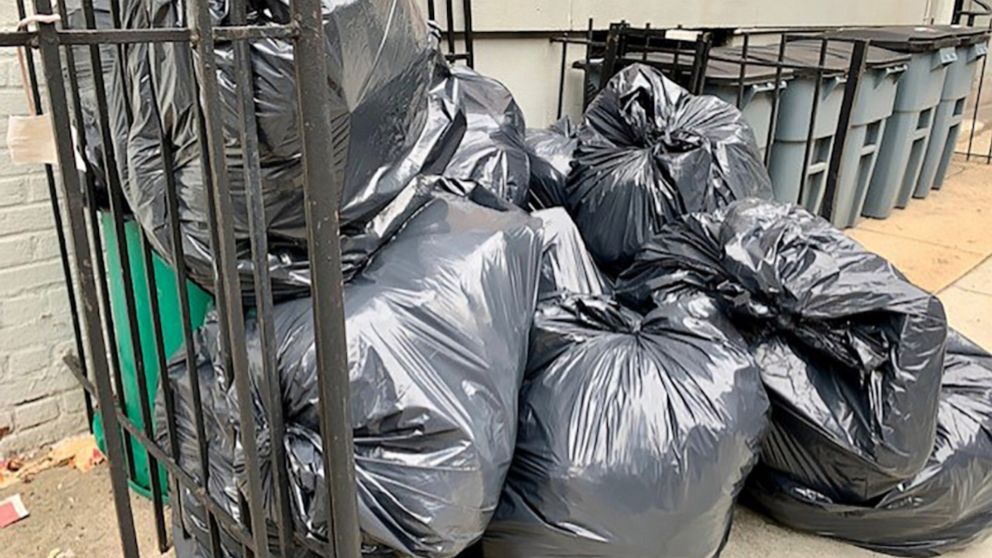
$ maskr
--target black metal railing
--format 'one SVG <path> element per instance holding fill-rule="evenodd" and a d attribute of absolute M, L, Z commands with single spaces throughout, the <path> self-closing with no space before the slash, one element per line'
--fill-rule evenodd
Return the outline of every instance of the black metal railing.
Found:
<path fill-rule="evenodd" d="M 176 495 L 184 488 L 205 512 L 212 556 L 221 556 L 221 532 L 253 556 L 288 555 L 291 544 L 324 556 L 357 558 L 361 552 L 355 487 L 338 219 L 338 207 L 348 143 L 336 137 L 332 125 L 320 0 L 291 0 L 289 24 L 249 26 L 247 0 L 231 0 L 228 25 L 216 26 L 207 0 L 190 0 L 185 7 L 185 27 L 124 29 L 119 0 L 109 1 L 110 25 L 98 25 L 93 0 L 82 0 L 83 25 L 73 27 L 63 1 L 55 12 L 51 0 L 34 0 L 32 19 L 23 0 L 16 0 L 25 28 L 0 34 L 0 47 L 23 49 L 28 85 L 38 111 L 43 105 L 35 58 L 41 59 L 60 172 L 48 165 L 46 171 L 78 353 L 66 361 L 83 387 L 89 419 L 100 414 L 123 555 L 129 558 L 140 555 L 128 487 L 135 474 L 136 452 L 144 452 L 151 472 L 149 477 L 158 549 L 164 552 L 171 546 L 165 515 L 166 491 Z M 238 443 L 245 454 L 247 485 L 239 518 L 209 496 L 210 461 L 199 381 L 190 381 L 198 463 L 195 475 L 179 464 L 175 398 L 170 381 L 161 381 L 167 443 L 163 444 L 147 394 L 152 386 L 145 365 L 130 258 L 125 241 L 126 202 L 111 123 L 106 75 L 123 71 L 127 50 L 138 45 L 165 44 L 191 52 L 192 67 L 177 69 L 195 75 L 197 128 L 215 265 L 215 287 L 223 357 L 234 383 L 240 419 Z M 268 269 L 265 221 L 248 43 L 265 38 L 286 39 L 307 56 L 293 56 L 302 148 L 303 188 L 307 222 L 322 224 L 307 228 L 319 384 L 323 461 L 330 529 L 326 540 L 313 540 L 296 532 L 289 512 L 286 460 L 279 444 L 272 444 L 271 465 L 276 513 L 268 513 L 262 494 L 261 465 L 255 430 L 257 409 L 252 404 L 242 291 L 235 242 L 230 178 L 226 152 L 232 139 L 225 136 L 214 44 L 219 41 L 233 43 L 236 102 L 253 263 L 256 312 L 264 355 L 273 355 L 272 307 L 273 295 Z M 172 248 L 187 369 L 197 369 L 180 220 L 180 197 L 173 173 L 173 147 L 165 136 L 165 117 L 153 110 L 159 137 Z M 85 60 L 91 69 L 101 150 L 100 166 L 117 246 L 101 234 L 97 210 L 101 197 L 92 172 L 75 172 L 77 152 L 87 150 L 84 128 L 79 70 Z M 153 323 L 154 359 L 164 376 L 167 368 L 156 283 L 149 240 L 139 233 Z M 129 416 L 116 331 L 128 331 L 139 394 L 140 422 Z M 260 386 L 273 436 L 279 440 L 285 427 L 278 398 L 278 379 L 271 359 L 264 363 Z M 123 270 L 125 323 L 114 323 L 104 250 L 115 250 Z M 160 484 L 159 466 L 167 471 L 172 490 Z M 153 72 L 149 86 L 153 100 L 159 85 Z M 134 117 L 125 95 L 124 118 Z M 169 502 L 176 509 L 184 504 L 178 496 Z"/>
<path fill-rule="evenodd" d="M 988 56 L 982 60 L 976 79 L 977 84 L 966 106 L 966 111 L 972 116 L 967 128 L 968 135 L 964 150 L 956 150 L 956 154 L 964 156 L 966 160 L 970 161 L 974 160 L 992 164 L 992 133 L 985 135 L 990 135 L 987 148 L 975 144 L 976 136 L 983 131 L 978 128 L 980 124 L 992 124 L 992 107 L 982 107 L 983 94 L 987 88 L 986 81 L 990 78 L 988 70 Z M 952 23 L 975 28 L 980 28 L 992 33 L 992 2 L 985 0 L 956 0 L 952 17 Z M 985 117 L 987 122 L 979 119 Z M 982 115 L 985 108 L 986 114 Z"/>
<path fill-rule="evenodd" d="M 445 57 L 450 62 L 464 61 L 467 66 L 474 68 L 475 64 L 475 36 L 473 18 L 472 0 L 461 0 L 461 15 L 462 27 L 459 31 L 456 27 L 456 19 L 455 0 L 444 0 L 444 25 L 442 29 L 442 36 L 446 51 Z M 436 0 L 427 0 L 428 18 L 433 21 L 438 22 Z M 459 51 L 458 40 L 462 40 L 463 51 Z"/>

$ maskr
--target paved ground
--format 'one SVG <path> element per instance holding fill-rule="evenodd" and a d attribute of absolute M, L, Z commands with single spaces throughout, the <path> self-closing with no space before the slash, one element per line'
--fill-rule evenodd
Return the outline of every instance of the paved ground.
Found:
<path fill-rule="evenodd" d="M 889 258 L 920 285 L 940 294 L 954 327 L 992 350 L 992 203 L 992 166 L 957 164 L 943 191 L 933 193 L 927 201 L 915 201 L 909 208 L 884 221 L 866 221 L 850 233 L 869 248 Z M 120 555 L 108 470 L 105 465 L 85 475 L 68 468 L 41 473 L 31 484 L 15 486 L 0 492 L 0 499 L 19 491 L 32 516 L 0 532 L 0 557 L 23 558 L 58 556 L 54 551 L 62 551 L 64 556 L 110 558 Z M 841 543 L 784 529 L 745 509 L 740 508 L 724 558 L 861 558 L 879 555 Z M 157 556 L 151 506 L 147 500 L 132 497 L 143 556 Z M 992 558 L 992 539 L 957 555 L 952 558 Z"/>

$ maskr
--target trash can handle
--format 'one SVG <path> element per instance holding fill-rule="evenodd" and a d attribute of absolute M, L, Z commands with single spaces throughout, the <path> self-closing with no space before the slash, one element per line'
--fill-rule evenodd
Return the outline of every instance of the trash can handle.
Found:
<path fill-rule="evenodd" d="M 890 66 L 885 68 L 884 73 L 886 76 L 896 74 L 902 73 L 907 71 L 909 67 L 908 64 L 898 64 L 900 65 Z"/>
<path fill-rule="evenodd" d="M 823 89 L 824 89 L 823 94 L 828 95 L 837 87 L 846 83 L 847 81 L 847 76 L 843 75 L 837 75 L 831 77 L 827 79 Z"/>
<path fill-rule="evenodd" d="M 958 58 L 954 47 L 946 47 L 939 49 L 936 53 L 933 69 L 937 69 L 943 66 L 946 66 L 957 61 Z"/>
<path fill-rule="evenodd" d="M 983 43 L 974 44 L 969 53 L 969 63 L 980 59 L 988 54 L 988 43 Z"/>

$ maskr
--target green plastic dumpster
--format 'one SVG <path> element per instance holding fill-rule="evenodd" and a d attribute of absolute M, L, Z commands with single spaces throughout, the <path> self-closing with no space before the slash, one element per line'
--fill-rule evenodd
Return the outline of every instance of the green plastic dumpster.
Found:
<path fill-rule="evenodd" d="M 931 189 L 939 189 L 942 185 L 955 150 L 964 114 L 966 104 L 973 85 L 977 69 L 988 52 L 989 32 L 985 30 L 962 26 L 938 26 L 936 29 L 958 37 L 960 41 L 956 49 L 957 59 L 948 69 L 940 101 L 935 112 L 933 125 L 927 151 L 915 192 L 915 197 L 926 198 Z"/>
<path fill-rule="evenodd" d="M 958 59 L 955 50 L 959 38 L 929 27 L 896 26 L 877 28 L 852 28 L 831 34 L 831 36 L 872 41 L 873 45 L 910 55 L 909 66 L 898 85 L 893 115 L 889 118 L 879 151 L 876 167 L 870 183 L 863 211 L 864 216 L 887 219 L 895 207 L 905 207 L 912 197 L 919 178 L 930 137 L 937 105 L 939 104 L 948 67 Z"/>
<path fill-rule="evenodd" d="M 140 343 L 146 375 L 148 393 L 140 395 L 130 332 L 128 327 L 122 268 L 118 252 L 118 240 L 110 213 L 102 211 L 100 218 L 106 245 L 107 272 L 112 316 L 126 405 L 125 413 L 140 427 L 144 426 L 140 410 L 139 396 L 145 398 L 153 411 L 161 372 L 157 359 L 149 292 L 146 283 L 147 271 L 143 263 L 139 226 L 133 219 L 125 220 L 126 246 L 134 288 Z M 174 272 L 168 263 L 153 253 L 152 258 L 163 337 L 167 361 L 183 345 L 184 337 L 179 307 L 178 290 Z M 134 458 L 134 478 L 130 479 L 132 488 L 146 497 L 150 495 L 150 475 L 147 455 L 140 444 L 130 436 L 126 436 Z M 191 282 L 187 282 L 192 326 L 196 328 L 203 324 L 205 316 L 214 301 L 209 294 Z M 94 416 L 93 430 L 99 446 L 103 451 L 104 443 L 102 422 L 99 413 Z M 160 465 L 159 473 L 165 488 L 165 471 Z"/>

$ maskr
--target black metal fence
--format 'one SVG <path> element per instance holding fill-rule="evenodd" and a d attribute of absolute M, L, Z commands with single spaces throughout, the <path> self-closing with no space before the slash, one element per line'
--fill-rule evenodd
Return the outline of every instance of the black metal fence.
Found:
<path fill-rule="evenodd" d="M 977 84 L 967 105 L 966 112 L 971 118 L 966 128 L 968 132 L 967 139 L 959 142 L 959 146 L 963 144 L 963 148 L 957 149 L 957 154 L 962 155 L 969 161 L 974 160 L 992 164 L 992 132 L 981 127 L 992 123 L 992 107 L 982 96 L 992 84 L 987 83 L 990 79 L 988 68 L 988 56 L 982 62 L 976 78 Z M 956 0 L 951 23 L 979 28 L 992 32 L 992 3 L 987 0 Z M 984 141 L 989 143 L 985 146 L 975 140 L 982 135 Z"/>
<path fill-rule="evenodd" d="M 245 556 L 288 555 L 291 544 L 324 556 L 356 558 L 361 554 L 355 487 L 343 307 L 338 208 L 347 143 L 336 138 L 332 129 L 320 0 L 291 0 L 288 24 L 249 26 L 247 0 L 230 0 L 228 26 L 215 26 L 207 0 L 190 0 L 184 4 L 186 27 L 122 29 L 119 1 L 110 0 L 112 27 L 98 26 L 93 0 L 81 0 L 84 25 L 73 28 L 62 1 L 55 12 L 51 0 L 34 0 L 32 17 L 21 0 L 17 0 L 22 29 L 0 34 L 0 47 L 22 49 L 34 107 L 43 107 L 36 57 L 41 60 L 59 165 L 46 170 L 76 336 L 77 357 L 68 362 L 84 389 L 89 416 L 100 414 L 124 556 L 139 556 L 128 485 L 135 472 L 135 452 L 146 452 L 158 547 L 164 552 L 171 546 L 164 507 L 167 489 L 155 471 L 164 466 L 176 495 L 182 486 L 206 512 L 212 556 L 221 556 L 220 530 L 243 546 Z M 240 518 L 235 518 L 207 494 L 210 470 L 199 381 L 191 382 L 199 465 L 194 476 L 178 464 L 175 398 L 168 381 L 162 381 L 168 448 L 156 443 L 155 418 L 146 395 L 150 387 L 139 338 L 136 297 L 124 232 L 125 204 L 109 118 L 107 85 L 101 47 L 113 50 L 112 63 L 124 66 L 124 52 L 135 45 L 165 43 L 194 52 L 192 67 L 178 69 L 196 76 L 196 109 L 213 253 L 217 255 L 214 271 L 223 356 L 234 380 L 242 426 L 239 440 L 246 458 L 247 491 Z M 267 514 L 263 499 L 245 337 L 245 318 L 235 250 L 234 227 L 220 92 L 213 53 L 215 41 L 232 42 L 245 183 L 247 192 L 256 302 L 263 347 L 274 344 L 271 322 L 272 291 L 266 258 L 267 249 L 248 43 L 264 38 L 284 38 L 306 56 L 293 56 L 304 169 L 303 185 L 307 223 L 321 223 L 322 227 L 307 227 L 318 366 L 322 440 L 330 526 L 327 541 L 314 541 L 295 532 L 288 505 L 285 457 L 273 443 L 272 466 L 277 514 Z M 103 148 L 101 162 L 117 244 L 110 247 L 98 224 L 98 194 L 91 174 L 77 172 L 76 149 L 86 150 L 84 133 L 74 138 L 73 129 L 84 130 L 79 71 L 81 56 L 90 64 L 97 106 L 96 121 Z M 193 335 L 180 226 L 179 197 L 171 170 L 170 144 L 164 140 L 160 146 L 167 187 L 167 201 L 187 367 L 194 369 Z M 139 392 L 140 422 L 130 418 L 114 331 L 129 331 Z M 116 250 L 122 264 L 127 323 L 113 324 L 104 249 Z M 270 361 L 261 379 L 263 398 L 278 398 L 278 378 Z M 279 404 L 265 404 L 274 439 L 281 439 L 284 426 Z M 159 319 L 154 319 L 155 359 L 164 373 L 167 361 Z M 141 253 L 145 269 L 151 269 L 151 247 L 142 234 Z M 147 273 L 149 293 L 156 293 L 155 274 Z M 153 315 L 160 313 L 154 296 L 150 296 Z M 158 86 L 153 75 L 150 85 L 153 97 Z M 180 498 L 172 498 L 171 506 L 182 506 Z M 165 126 L 159 113 L 159 132 Z"/>

